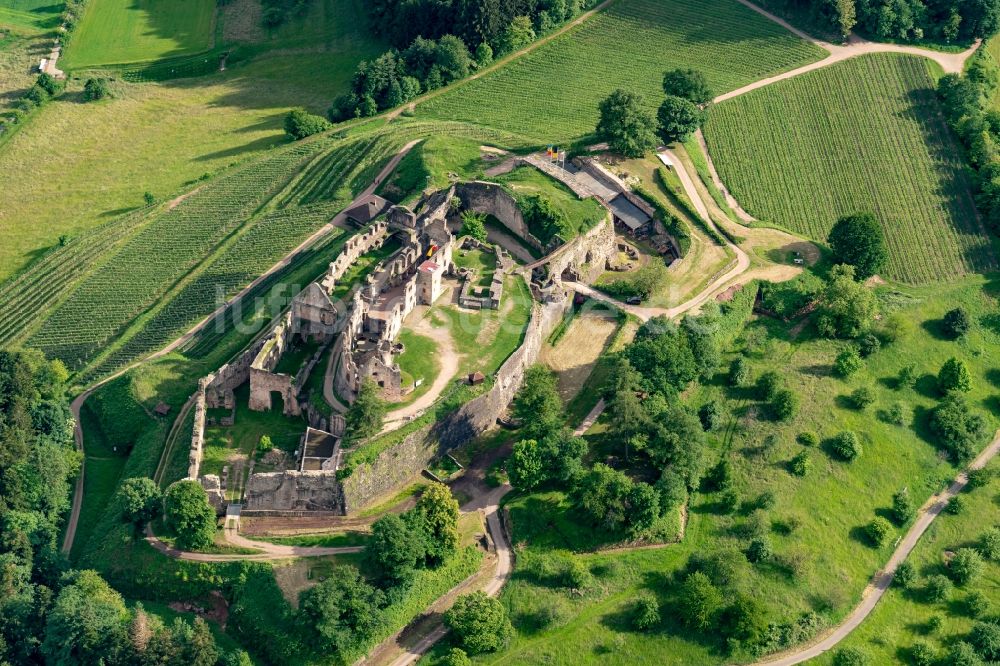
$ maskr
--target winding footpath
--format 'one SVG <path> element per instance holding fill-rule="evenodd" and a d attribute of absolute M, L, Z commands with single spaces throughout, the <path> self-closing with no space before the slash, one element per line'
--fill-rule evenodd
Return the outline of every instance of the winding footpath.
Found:
<path fill-rule="evenodd" d="M 843 622 L 809 645 L 757 662 L 757 666 L 791 666 L 816 657 L 833 648 L 865 620 L 888 589 L 897 568 L 909 555 L 932 522 L 944 509 L 950 500 L 961 492 L 968 483 L 968 471 L 983 468 L 1000 452 L 1000 430 L 992 441 L 966 469 L 960 472 L 948 488 L 930 498 L 920 510 L 917 519 L 901 540 L 884 568 L 878 572 L 863 593 L 861 601 Z"/>
<path fill-rule="evenodd" d="M 945 73 L 961 73 L 967 60 L 980 45 L 979 39 L 968 49 L 959 53 L 949 53 L 913 46 L 872 42 L 854 34 L 850 35 L 846 44 L 836 45 L 816 38 L 796 28 L 783 19 L 747 0 L 736 0 L 742 4 L 788 30 L 797 36 L 827 51 L 829 55 L 823 59 L 783 73 L 757 81 L 717 97 L 712 101 L 719 103 L 786 79 L 829 66 L 857 56 L 876 53 L 900 53 L 921 56 L 931 59 L 941 66 Z"/>
<path fill-rule="evenodd" d="M 414 140 L 405 145 L 383 168 L 371 183 L 341 212 L 299 245 L 273 266 L 212 313 L 196 324 L 186 333 L 165 347 L 101 380 L 85 390 L 72 401 L 70 407 L 75 422 L 74 435 L 76 449 L 84 454 L 84 436 L 80 422 L 80 412 L 85 401 L 97 389 L 144 363 L 164 356 L 176 350 L 188 342 L 206 325 L 242 300 L 252 289 L 269 276 L 291 263 L 298 254 L 312 246 L 336 228 L 350 229 L 344 211 L 351 209 L 373 193 L 379 184 L 396 169 L 399 163 L 420 140 Z M 70 554 L 78 524 L 84 491 L 85 461 L 84 457 L 75 485 L 71 510 L 61 550 L 65 554 Z"/>

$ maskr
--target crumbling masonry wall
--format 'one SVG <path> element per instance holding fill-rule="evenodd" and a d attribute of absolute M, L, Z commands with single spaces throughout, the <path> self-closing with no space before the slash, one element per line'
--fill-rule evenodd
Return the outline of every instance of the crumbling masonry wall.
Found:
<path fill-rule="evenodd" d="M 499 184 L 481 181 L 474 181 L 455 184 L 455 194 L 462 202 L 464 208 L 494 216 L 508 228 L 528 244 L 539 251 L 544 251 L 544 245 L 530 232 L 515 198 Z"/>

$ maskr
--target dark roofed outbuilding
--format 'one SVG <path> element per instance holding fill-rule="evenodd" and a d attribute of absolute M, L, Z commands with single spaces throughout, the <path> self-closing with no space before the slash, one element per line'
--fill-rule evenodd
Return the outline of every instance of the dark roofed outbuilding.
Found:
<path fill-rule="evenodd" d="M 623 192 L 608 202 L 608 206 L 612 211 L 615 223 L 623 226 L 633 235 L 647 231 L 652 221 L 652 216 L 638 206 L 629 198 Z"/>
<path fill-rule="evenodd" d="M 366 225 L 383 213 L 392 205 L 389 201 L 375 194 L 367 196 L 363 199 L 355 206 L 345 211 L 345 216 L 356 223 L 362 225 Z"/>

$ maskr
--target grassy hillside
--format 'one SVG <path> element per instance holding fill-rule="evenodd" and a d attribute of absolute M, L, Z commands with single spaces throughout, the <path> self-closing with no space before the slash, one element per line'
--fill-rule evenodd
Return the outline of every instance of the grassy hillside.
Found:
<path fill-rule="evenodd" d="M 705 134 L 722 178 L 734 195 L 753 216 L 823 241 L 839 215 L 871 210 L 884 225 L 891 255 L 887 277 L 913 283 L 947 279 L 966 273 L 987 270 L 997 265 L 990 241 L 980 228 L 959 150 L 944 123 L 933 89 L 934 84 L 925 59 L 893 53 L 861 57 L 769 86 L 718 105 L 711 111 Z"/>
<path fill-rule="evenodd" d="M 0 0 L 0 28 L 10 28 L 28 34 L 45 32 L 58 27 L 61 13 L 63 9 L 63 3 L 50 0 Z"/>
<path fill-rule="evenodd" d="M 734 0 L 620 0 L 576 28 L 507 65 L 418 106 L 418 114 L 471 121 L 527 134 L 540 141 L 564 141 L 592 132 L 597 121 L 597 102 L 619 86 L 642 94 L 651 110 L 659 105 L 663 70 L 678 67 L 694 67 L 706 73 L 717 94 L 824 57 L 825 52 L 793 35 Z"/>
<path fill-rule="evenodd" d="M 90 0 L 80 22 L 70 40 L 59 66 L 64 69 L 153 60 L 165 57 L 199 52 L 210 47 L 215 9 L 214 0 Z"/>

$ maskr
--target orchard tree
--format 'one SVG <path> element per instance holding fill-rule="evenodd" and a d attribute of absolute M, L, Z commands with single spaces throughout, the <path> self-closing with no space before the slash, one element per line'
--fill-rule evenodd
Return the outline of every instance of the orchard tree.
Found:
<path fill-rule="evenodd" d="M 110 90 L 107 79 L 103 78 L 89 78 L 84 85 L 83 98 L 86 101 L 97 101 L 105 98 L 110 95 Z"/>
<path fill-rule="evenodd" d="M 769 402 L 769 408 L 775 420 L 780 421 L 787 421 L 793 418 L 798 411 L 800 402 L 797 394 L 786 388 L 783 388 L 776 391 Z"/>
<path fill-rule="evenodd" d="M 849 345 L 839 353 L 835 359 L 833 368 L 835 374 L 843 378 L 849 377 L 864 367 L 864 362 L 859 353 L 857 347 L 853 345 Z"/>
<path fill-rule="evenodd" d="M 704 74 L 699 71 L 691 69 L 676 69 L 665 72 L 663 82 L 663 89 L 666 95 L 679 97 L 701 106 L 708 104 L 713 100 L 714 94 Z"/>
<path fill-rule="evenodd" d="M 694 103 L 686 99 L 675 96 L 667 96 L 658 109 L 657 114 L 657 124 L 659 136 L 663 142 L 669 144 L 677 142 L 682 142 L 701 127 L 705 119 L 704 112 Z"/>
<path fill-rule="evenodd" d="M 980 536 L 978 545 L 978 549 L 985 559 L 992 561 L 996 561 L 1000 560 L 1000 528 L 992 527 L 984 531 Z"/>
<path fill-rule="evenodd" d="M 952 357 L 945 362 L 938 374 L 938 386 L 940 391 L 944 394 L 954 391 L 968 392 L 972 389 L 971 382 L 971 375 L 966 365 L 962 360 Z"/>
<path fill-rule="evenodd" d="M 865 528 L 865 533 L 872 546 L 878 548 L 884 545 L 892 533 L 892 525 L 883 517 L 877 515 Z"/>
<path fill-rule="evenodd" d="M 147 477 L 133 477 L 125 480 L 117 491 L 117 497 L 122 514 L 122 521 L 133 524 L 136 534 L 141 533 L 149 523 L 158 516 L 162 508 L 162 494 L 157 484 L 151 479 Z"/>
<path fill-rule="evenodd" d="M 207 494 L 198 481 L 188 479 L 175 482 L 168 487 L 163 500 L 164 525 L 176 536 L 176 547 L 182 550 L 192 550 L 207 547 L 214 542 L 216 527 L 216 512 L 209 504 Z"/>
<path fill-rule="evenodd" d="M 905 560 L 898 565 L 896 570 L 893 575 L 892 584 L 903 589 L 908 589 L 912 587 L 916 581 L 917 577 L 916 569 L 910 560 Z"/>
<path fill-rule="evenodd" d="M 849 431 L 844 431 L 835 436 L 832 443 L 832 450 L 841 458 L 846 461 L 852 461 L 861 455 L 862 451 L 860 441 L 856 433 Z"/>
<path fill-rule="evenodd" d="M 497 651 L 504 647 L 513 635 L 513 628 L 507 615 L 506 607 L 498 600 L 488 596 L 482 591 L 477 591 L 471 594 L 460 596 L 450 610 L 445 613 L 445 623 L 454 633 L 462 647 L 471 654 Z"/>
<path fill-rule="evenodd" d="M 891 511 L 893 519 L 898 525 L 902 525 L 912 518 L 915 512 L 915 507 L 907 488 L 905 487 L 893 495 L 893 499 Z"/>
<path fill-rule="evenodd" d="M 981 576 L 984 570 L 984 564 L 983 559 L 979 552 L 973 548 L 966 547 L 958 549 L 948 565 L 949 573 L 952 579 L 958 586 L 964 586 L 974 581 Z"/>
<path fill-rule="evenodd" d="M 851 265 L 855 268 L 855 276 L 857 280 L 864 280 L 882 270 L 888 261 L 888 255 L 881 228 L 875 217 L 869 214 L 855 214 L 839 218 L 829 235 L 828 241 L 833 251 L 835 262 Z"/>
<path fill-rule="evenodd" d="M 941 603 L 945 602 L 950 598 L 953 591 L 953 585 L 950 579 L 946 576 L 942 574 L 933 574 L 927 578 L 923 590 L 924 598 L 931 603 Z"/>
<path fill-rule="evenodd" d="M 627 157 L 634 158 L 641 157 L 656 145 L 655 124 L 654 120 L 643 106 L 642 98 L 638 95 L 618 88 L 599 104 L 600 117 L 596 129 L 598 136 L 607 141 L 611 149 Z"/>

